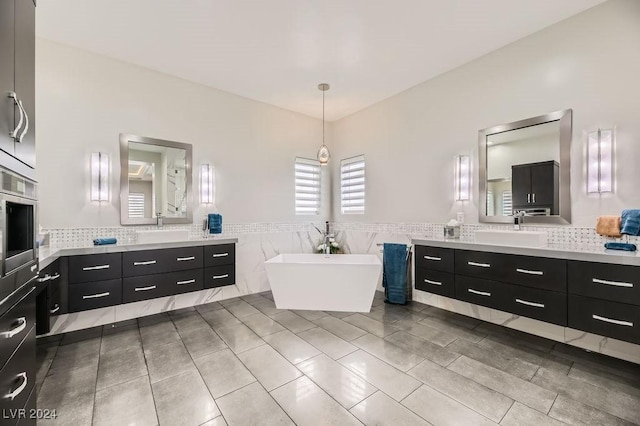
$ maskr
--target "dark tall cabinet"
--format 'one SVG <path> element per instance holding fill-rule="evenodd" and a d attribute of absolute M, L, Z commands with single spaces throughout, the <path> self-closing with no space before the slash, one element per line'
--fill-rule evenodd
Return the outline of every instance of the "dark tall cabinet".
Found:
<path fill-rule="evenodd" d="M 517 165 L 512 165 L 512 192 L 513 208 L 519 210 L 527 210 L 531 212 L 548 210 L 548 214 L 555 215 L 559 214 L 559 164 L 555 161 L 547 161 L 545 162 L 533 163 Z"/>
<path fill-rule="evenodd" d="M 0 165 L 35 181 L 35 4 L 33 0 L 0 0 L 0 59 L 0 112 Z"/>

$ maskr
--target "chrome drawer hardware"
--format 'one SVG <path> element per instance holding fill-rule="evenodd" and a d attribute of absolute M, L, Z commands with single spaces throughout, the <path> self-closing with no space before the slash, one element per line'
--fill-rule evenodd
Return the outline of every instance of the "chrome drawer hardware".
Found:
<path fill-rule="evenodd" d="M 49 280 L 53 281 L 59 278 L 60 278 L 61 274 L 59 273 L 57 273 L 49 278 L 51 279 Z"/>
<path fill-rule="evenodd" d="M 195 260 L 195 256 L 190 256 L 188 257 L 179 257 L 178 256 L 177 261 L 188 261 Z"/>
<path fill-rule="evenodd" d="M 197 281 L 195 279 L 191 279 L 189 280 L 179 281 L 175 284 L 180 285 L 182 285 L 194 283 Z"/>
<path fill-rule="evenodd" d="M 540 308 L 544 308 L 545 306 L 545 305 L 541 303 L 531 302 L 516 298 L 515 301 L 518 303 L 529 306 Z"/>
<path fill-rule="evenodd" d="M 56 306 L 54 309 L 50 310 L 50 313 L 53 314 L 54 314 L 60 310 L 60 307 L 57 303 Z"/>
<path fill-rule="evenodd" d="M 211 256 L 215 258 L 220 257 L 225 257 L 229 255 L 229 253 L 221 253 L 217 254 L 214 254 Z"/>
<path fill-rule="evenodd" d="M 633 322 L 611 319 L 597 315 L 593 314 L 592 317 L 593 319 L 618 325 L 633 327 Z"/>
<path fill-rule="evenodd" d="M 214 275 L 213 278 L 214 279 L 220 279 L 229 277 L 229 274 L 225 274 L 223 275 L 216 275 L 218 276 Z"/>
<path fill-rule="evenodd" d="M 441 257 L 428 256 L 424 256 L 424 259 L 434 261 L 440 261 L 442 260 Z"/>
<path fill-rule="evenodd" d="M 15 129 L 9 133 L 9 136 L 17 142 L 21 142 L 18 133 L 24 121 L 24 111 L 21 102 L 18 98 L 16 92 L 9 92 L 8 97 L 12 99 L 19 110 L 19 121 Z"/>
<path fill-rule="evenodd" d="M 478 291 L 473 289 L 468 289 L 468 292 L 479 295 L 484 296 L 491 296 L 491 293 L 489 292 Z"/>
<path fill-rule="evenodd" d="M 13 400 L 26 388 L 28 382 L 27 377 L 27 373 L 25 372 L 21 372 L 23 373 L 19 373 L 16 377 L 18 378 L 22 378 L 22 382 L 20 386 L 13 391 L 5 395 L 4 397 L 8 399 Z"/>
<path fill-rule="evenodd" d="M 151 285 L 153 286 L 141 287 L 136 287 L 135 286 L 134 291 L 138 292 L 139 291 L 147 291 L 151 290 L 156 289 L 156 285 Z"/>
<path fill-rule="evenodd" d="M 84 295 L 82 296 L 83 300 L 85 299 L 100 298 L 105 297 L 110 295 L 110 292 L 103 292 L 105 293 L 101 293 L 90 295 Z"/>
<path fill-rule="evenodd" d="M 543 271 L 530 270 L 518 268 L 516 268 L 516 271 L 520 273 L 532 275 L 537 275 L 541 276 L 544 274 Z"/>
<path fill-rule="evenodd" d="M 85 271 L 89 271 L 100 270 L 109 269 L 110 267 L 110 265 L 106 264 L 108 265 L 102 265 L 87 267 L 83 267 L 82 270 Z"/>
<path fill-rule="evenodd" d="M 134 262 L 133 265 L 136 266 L 142 266 L 155 264 L 158 262 L 155 260 L 151 260 L 149 261 L 144 261 Z"/>
<path fill-rule="evenodd" d="M 0 334 L 6 338 L 11 338 L 20 333 L 25 329 L 27 324 L 26 317 L 21 317 L 16 320 L 20 323 L 19 324 L 18 326 L 6 332 Z"/>
<path fill-rule="evenodd" d="M 621 282 L 609 281 L 596 278 L 592 278 L 592 282 L 595 283 L 614 286 L 620 287 L 633 288 L 634 284 L 633 283 Z"/>
<path fill-rule="evenodd" d="M 466 263 L 470 266 L 481 267 L 486 268 L 490 268 L 491 265 L 488 263 L 481 263 L 470 261 L 469 261 Z"/>
<path fill-rule="evenodd" d="M 424 279 L 424 282 L 429 284 L 436 285 L 440 285 L 438 286 L 442 285 L 442 282 L 433 281 L 428 279 Z"/>
<path fill-rule="evenodd" d="M 45 282 L 50 280 L 53 278 L 48 274 L 47 274 L 43 277 L 41 277 L 37 278 L 37 281 L 40 282 Z"/>

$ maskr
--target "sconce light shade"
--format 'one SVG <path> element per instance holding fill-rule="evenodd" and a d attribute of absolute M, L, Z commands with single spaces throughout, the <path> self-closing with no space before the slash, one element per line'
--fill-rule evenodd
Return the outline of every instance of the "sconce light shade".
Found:
<path fill-rule="evenodd" d="M 613 192 L 613 130 L 609 129 L 605 130 L 599 129 L 588 134 L 587 157 L 587 193 L 594 193 Z"/>
<path fill-rule="evenodd" d="M 458 155 L 455 160 L 455 201 L 468 201 L 470 198 L 470 156 L 466 155 Z"/>
<path fill-rule="evenodd" d="M 213 204 L 213 171 L 211 165 L 207 163 L 201 165 L 200 176 L 200 196 L 202 204 Z"/>
<path fill-rule="evenodd" d="M 91 153 L 91 162 L 90 166 L 91 170 L 91 201 L 109 201 L 109 155 L 101 152 Z"/>

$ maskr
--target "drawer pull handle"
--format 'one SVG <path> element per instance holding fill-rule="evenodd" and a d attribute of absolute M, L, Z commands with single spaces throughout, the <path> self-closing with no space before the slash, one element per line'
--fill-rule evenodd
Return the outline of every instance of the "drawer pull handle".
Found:
<path fill-rule="evenodd" d="M 216 254 L 213 254 L 212 257 L 215 258 L 221 257 L 225 257 L 229 255 L 229 253 L 220 253 Z"/>
<path fill-rule="evenodd" d="M 133 265 L 136 266 L 143 266 L 155 264 L 158 262 L 155 260 L 151 260 L 149 261 L 144 261 L 134 262 Z"/>
<path fill-rule="evenodd" d="M 191 279 L 189 280 L 179 281 L 175 284 L 180 285 L 182 285 L 194 283 L 197 281 L 195 279 Z"/>
<path fill-rule="evenodd" d="M 470 261 L 469 261 L 466 263 L 470 266 L 481 267 L 486 268 L 490 268 L 491 265 L 488 263 L 481 263 Z"/>
<path fill-rule="evenodd" d="M 156 289 L 156 285 L 151 285 L 153 286 L 141 287 L 136 287 L 135 286 L 134 291 L 138 292 L 139 291 L 147 291 L 151 290 Z"/>
<path fill-rule="evenodd" d="M 516 271 L 520 273 L 532 275 L 537 275 L 541 276 L 544 274 L 543 271 L 531 270 L 516 268 Z"/>
<path fill-rule="evenodd" d="M 2 333 L 2 335 L 6 338 L 11 338 L 20 333 L 25 329 L 27 324 L 26 317 L 21 317 L 17 319 L 17 322 L 20 322 L 18 326 L 8 331 Z"/>
<path fill-rule="evenodd" d="M 225 274 L 221 275 L 215 275 L 214 274 L 213 279 L 219 279 L 228 278 L 229 276 L 229 274 Z"/>
<path fill-rule="evenodd" d="M 441 257 L 428 256 L 424 256 L 424 259 L 434 261 L 440 261 L 442 260 Z"/>
<path fill-rule="evenodd" d="M 19 373 L 16 377 L 18 378 L 22 378 L 22 382 L 19 387 L 14 390 L 14 391 L 9 393 L 5 395 L 5 399 L 6 398 L 10 400 L 14 400 L 23 391 L 27 386 L 28 381 L 27 378 L 27 373 L 25 372 L 21 372 L 23 373 Z"/>
<path fill-rule="evenodd" d="M 54 309 L 50 310 L 50 313 L 53 314 L 54 314 L 60 310 L 60 307 L 57 303 L 56 306 Z"/>
<path fill-rule="evenodd" d="M 188 261 L 195 260 L 195 256 L 190 256 L 188 257 L 179 257 L 178 256 L 177 261 Z"/>
<path fill-rule="evenodd" d="M 545 306 L 545 305 L 541 303 L 531 302 L 524 300 L 516 298 L 515 301 L 518 303 L 529 306 L 540 308 L 544 308 Z"/>
<path fill-rule="evenodd" d="M 442 284 L 442 282 L 433 281 L 428 279 L 424 279 L 424 282 L 429 284 L 441 286 Z"/>
<path fill-rule="evenodd" d="M 633 322 L 618 320 L 608 318 L 593 314 L 592 317 L 593 319 L 618 325 L 633 327 Z"/>
<path fill-rule="evenodd" d="M 110 267 L 110 265 L 106 264 L 108 265 L 102 265 L 87 267 L 83 267 L 82 270 L 85 271 L 91 271 L 98 270 L 109 269 Z"/>
<path fill-rule="evenodd" d="M 51 279 L 49 280 L 53 281 L 59 278 L 60 278 L 61 274 L 59 273 L 57 273 L 49 278 Z"/>
<path fill-rule="evenodd" d="M 473 289 L 468 289 L 468 292 L 479 295 L 484 296 L 491 296 L 491 293 L 489 292 L 478 291 Z"/>
<path fill-rule="evenodd" d="M 621 282 L 609 281 L 596 278 L 592 278 L 592 282 L 595 283 L 614 286 L 631 288 L 635 287 L 633 283 Z"/>
<path fill-rule="evenodd" d="M 47 274 L 43 277 L 41 277 L 37 278 L 37 281 L 40 282 L 45 282 L 50 280 L 53 278 L 48 274 Z"/>
<path fill-rule="evenodd" d="M 105 297 L 110 295 L 110 292 L 102 292 L 104 293 L 100 293 L 91 295 L 84 295 L 82 296 L 83 300 L 85 299 L 100 298 Z"/>

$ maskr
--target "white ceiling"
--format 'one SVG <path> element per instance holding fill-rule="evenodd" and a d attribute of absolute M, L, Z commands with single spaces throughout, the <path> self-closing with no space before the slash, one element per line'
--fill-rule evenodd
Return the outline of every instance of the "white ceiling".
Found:
<path fill-rule="evenodd" d="M 332 88 L 326 95 L 327 120 L 332 121 L 343 117 L 600 3 L 605 0 L 179 0 L 42 0 L 37 3 L 37 32 L 39 36 L 132 63 L 236 94 L 316 117 L 322 116 L 322 94 L 317 89 L 317 83 L 328 82 Z"/>

